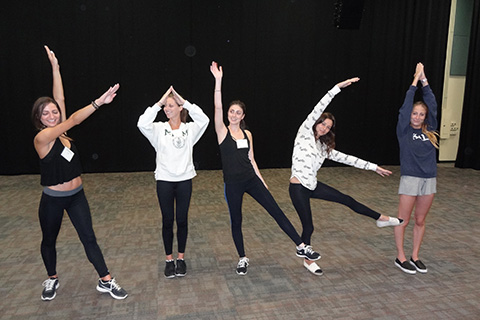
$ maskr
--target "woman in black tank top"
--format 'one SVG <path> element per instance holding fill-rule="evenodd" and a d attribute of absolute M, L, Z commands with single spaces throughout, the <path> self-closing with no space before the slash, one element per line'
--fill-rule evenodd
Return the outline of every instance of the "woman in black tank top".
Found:
<path fill-rule="evenodd" d="M 223 109 L 221 91 L 221 84 L 223 76 L 223 70 L 216 62 L 212 62 L 210 69 L 215 79 L 214 101 L 215 107 L 215 129 L 221 154 L 224 180 L 225 196 L 229 209 L 233 239 L 239 256 L 236 272 L 240 275 L 245 275 L 250 261 L 246 256 L 244 247 L 242 229 L 242 196 L 247 193 L 266 209 L 268 213 L 272 216 L 280 227 L 296 245 L 296 255 L 313 261 L 319 259 L 320 255 L 309 246 L 304 245 L 299 235 L 271 195 L 254 159 L 253 144 L 253 138 L 251 132 L 245 129 L 244 117 L 246 108 L 244 103 L 237 100 L 230 103 L 227 114 L 229 124 L 227 128 L 223 120 Z"/>
<path fill-rule="evenodd" d="M 96 289 L 101 292 L 109 293 L 114 299 L 123 299 L 127 298 L 127 292 L 119 286 L 115 279 L 111 277 L 100 248 L 97 243 L 92 224 L 90 209 L 84 193 L 81 177 L 81 167 L 78 153 L 72 142 L 65 134 L 68 130 L 81 123 L 98 109 L 102 105 L 112 103 L 120 84 L 109 88 L 103 95 L 93 101 L 88 105 L 80 109 L 67 118 L 66 113 L 63 85 L 58 61 L 53 51 L 44 46 L 52 67 L 53 83 L 53 99 L 49 97 L 41 97 L 35 101 L 32 111 L 32 120 L 35 126 L 39 131 L 34 140 L 34 146 L 40 159 L 41 183 L 44 187 L 39 207 L 39 219 L 42 232 L 41 252 L 48 277 L 43 283 L 44 288 L 42 292 L 41 299 L 45 301 L 53 300 L 56 295 L 56 291 L 59 286 L 59 281 L 56 269 L 56 240 L 60 230 L 64 212 L 66 210 L 79 236 L 89 260 L 97 271 L 99 278 Z"/>

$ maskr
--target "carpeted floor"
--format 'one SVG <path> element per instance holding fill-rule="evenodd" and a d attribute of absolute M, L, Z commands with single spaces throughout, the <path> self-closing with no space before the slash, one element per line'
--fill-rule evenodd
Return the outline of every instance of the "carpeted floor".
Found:
<path fill-rule="evenodd" d="M 186 254 L 188 273 L 184 278 L 165 279 L 163 275 L 165 257 L 161 237 L 160 215 L 152 172 L 83 174 L 84 186 L 91 208 L 97 237 L 111 272 L 129 293 L 127 300 L 118 301 L 95 290 L 97 275 L 87 259 L 77 235 L 66 214 L 57 245 L 60 286 L 53 301 L 45 302 L 40 299 L 45 272 L 39 249 L 41 236 L 37 212 L 41 189 L 38 175 L 0 176 L 0 319 L 329 319 L 480 319 L 480 171 L 454 168 L 448 164 L 440 164 L 438 175 L 438 192 L 427 220 L 427 229 L 421 252 L 421 258 L 429 269 L 427 274 L 407 275 L 393 265 L 396 253 L 392 228 L 377 228 L 373 219 L 358 215 L 341 205 L 312 199 L 315 228 L 312 244 L 322 255 L 323 276 L 313 276 L 303 266 L 302 259 L 295 256 L 295 246 L 261 207 L 248 196 L 244 196 L 243 227 L 246 250 L 250 265 L 247 276 L 236 276 L 235 269 L 238 260 L 231 236 L 228 211 L 223 195 L 221 171 L 200 171 L 195 179 L 189 217 L 189 235 Z M 347 167 L 321 168 L 319 179 L 384 214 L 397 216 L 399 167 L 387 166 L 395 175 L 383 178 L 374 173 Z M 300 224 L 288 195 L 289 169 L 261 170 L 273 195 L 299 232 Z M 412 224 L 407 228 L 406 249 L 411 250 Z"/>

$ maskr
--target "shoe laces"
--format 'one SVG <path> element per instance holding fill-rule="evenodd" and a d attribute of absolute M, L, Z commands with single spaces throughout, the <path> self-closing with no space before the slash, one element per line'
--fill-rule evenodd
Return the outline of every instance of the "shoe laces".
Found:
<path fill-rule="evenodd" d="M 248 265 L 249 259 L 245 257 L 244 257 L 240 259 L 237 266 L 239 268 L 247 267 Z"/>
<path fill-rule="evenodd" d="M 53 290 L 53 288 L 55 284 L 55 281 L 58 279 L 52 279 L 50 278 L 46 280 L 42 283 L 42 287 L 43 285 L 47 291 Z"/>
<path fill-rule="evenodd" d="M 113 289 L 120 290 L 121 290 L 121 286 L 116 282 L 115 278 L 113 278 L 107 282 L 110 286 L 113 291 Z"/>
<path fill-rule="evenodd" d="M 314 252 L 312 246 L 308 245 L 305 245 L 303 249 L 305 253 L 313 254 L 312 253 Z"/>

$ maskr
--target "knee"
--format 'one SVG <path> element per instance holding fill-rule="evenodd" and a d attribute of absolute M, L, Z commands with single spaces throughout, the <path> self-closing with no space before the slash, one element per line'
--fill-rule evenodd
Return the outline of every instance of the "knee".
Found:
<path fill-rule="evenodd" d="M 414 217 L 416 218 L 414 218 L 415 222 L 415 226 L 420 227 L 424 227 L 425 225 L 425 218 Z"/>

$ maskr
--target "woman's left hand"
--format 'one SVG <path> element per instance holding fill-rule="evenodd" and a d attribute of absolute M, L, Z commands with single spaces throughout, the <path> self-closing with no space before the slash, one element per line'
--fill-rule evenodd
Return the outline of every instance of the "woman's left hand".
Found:
<path fill-rule="evenodd" d="M 117 90 L 118 90 L 120 85 L 118 83 L 111 87 L 102 95 L 102 96 L 95 100 L 96 104 L 99 106 L 106 104 L 108 104 L 112 102 L 116 95 Z"/>
<path fill-rule="evenodd" d="M 173 87 L 172 85 L 172 92 L 174 96 L 174 98 L 178 105 L 183 106 L 183 105 L 185 102 L 185 101 L 182 96 L 177 93 Z"/>
<path fill-rule="evenodd" d="M 383 177 L 384 176 L 388 176 L 393 173 L 392 172 L 383 168 L 379 166 L 377 166 L 376 173 L 377 173 Z"/>

